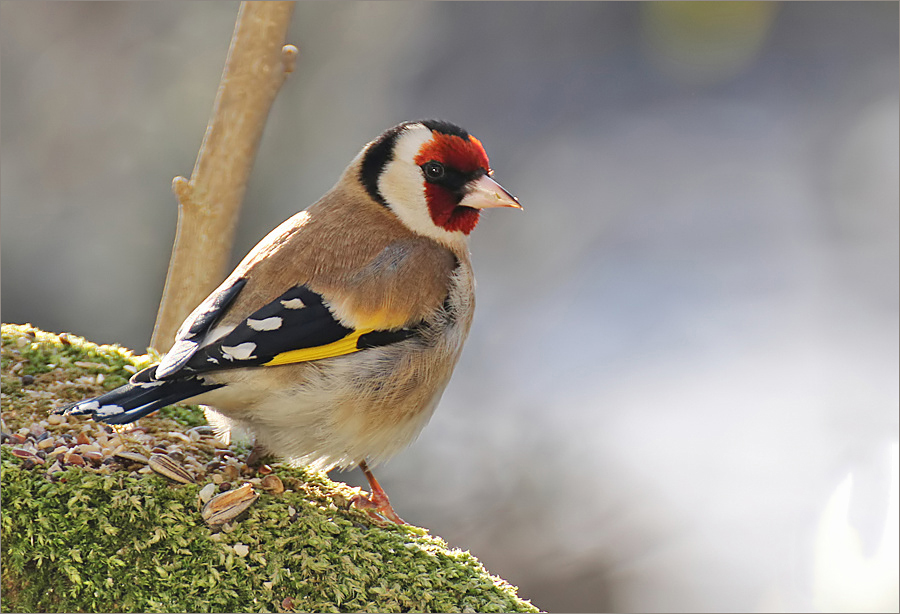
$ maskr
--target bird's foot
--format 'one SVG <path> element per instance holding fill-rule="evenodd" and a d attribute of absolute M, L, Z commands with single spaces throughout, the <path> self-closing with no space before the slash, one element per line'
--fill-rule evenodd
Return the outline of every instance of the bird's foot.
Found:
<path fill-rule="evenodd" d="M 370 497 L 363 494 L 355 495 L 351 500 L 351 505 L 359 509 L 365 510 L 371 515 L 376 518 L 380 516 L 400 525 L 404 525 L 408 524 L 394 511 L 385 493 L 382 491 L 380 496 L 374 493 Z"/>
<path fill-rule="evenodd" d="M 369 469 L 364 460 L 359 466 L 369 482 L 372 492 L 369 496 L 362 494 L 354 496 L 351 500 L 351 505 L 355 507 L 366 511 L 373 516 L 379 515 L 399 525 L 404 525 L 408 524 L 396 513 L 390 503 L 388 496 Z"/>

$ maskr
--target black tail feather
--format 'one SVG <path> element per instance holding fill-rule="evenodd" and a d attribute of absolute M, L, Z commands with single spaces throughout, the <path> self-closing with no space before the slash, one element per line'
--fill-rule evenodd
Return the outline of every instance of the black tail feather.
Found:
<path fill-rule="evenodd" d="M 155 380 L 155 366 L 138 372 L 127 384 L 98 397 L 78 402 L 61 409 L 57 413 L 73 415 L 91 415 L 95 420 L 112 424 L 123 424 L 132 422 L 163 407 L 220 387 L 223 384 L 207 384 L 201 377 L 192 376 L 168 380 Z"/>

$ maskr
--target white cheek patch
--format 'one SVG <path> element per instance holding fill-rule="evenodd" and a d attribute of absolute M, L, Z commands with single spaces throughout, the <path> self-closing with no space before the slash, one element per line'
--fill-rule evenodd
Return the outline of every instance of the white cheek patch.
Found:
<path fill-rule="evenodd" d="M 395 160 L 387 164 L 379 179 L 379 191 L 393 212 L 414 229 L 426 223 L 433 226 L 428 210 L 423 179 L 419 167 L 410 162 Z"/>
<path fill-rule="evenodd" d="M 281 327 L 283 321 L 282 317 L 275 316 L 259 320 L 248 318 L 246 321 L 247 325 L 252 329 L 258 331 L 269 331 L 276 330 Z"/>
<path fill-rule="evenodd" d="M 385 167 L 378 179 L 378 190 L 395 213 L 405 221 L 411 216 L 418 214 L 424 217 L 427 222 L 432 225 L 428 212 L 423 178 L 421 170 L 414 162 L 419 151 L 431 138 L 431 132 L 422 125 L 410 127 L 399 136 L 395 145 L 392 159 Z"/>
<path fill-rule="evenodd" d="M 404 160 L 408 161 L 414 165 L 414 161 L 424 144 L 432 139 L 432 134 L 431 130 L 421 124 L 414 124 L 407 127 L 397 139 L 394 148 L 393 158 L 396 160 Z"/>
<path fill-rule="evenodd" d="M 395 145 L 392 159 L 386 166 L 378 180 L 378 190 L 390 208 L 407 227 L 417 233 L 447 244 L 458 244 L 466 240 L 465 234 L 459 231 L 450 232 L 434 224 L 429 211 L 425 194 L 425 181 L 420 167 L 415 163 L 415 159 L 423 146 L 431 140 L 432 132 L 421 124 L 412 126 L 399 136 Z"/>

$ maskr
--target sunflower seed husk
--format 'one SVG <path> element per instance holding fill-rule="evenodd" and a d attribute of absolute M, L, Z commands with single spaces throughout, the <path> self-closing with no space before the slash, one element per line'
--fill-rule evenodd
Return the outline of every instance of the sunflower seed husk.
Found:
<path fill-rule="evenodd" d="M 259 495 L 255 492 L 250 484 L 247 483 L 238 488 L 218 495 L 209 500 L 202 508 L 201 515 L 205 522 L 211 525 L 221 525 L 236 518 L 258 499 Z"/>
<path fill-rule="evenodd" d="M 191 443 L 191 439 L 183 433 L 175 431 L 166 433 L 165 435 L 168 439 L 173 440 L 177 440 L 181 441 L 185 443 Z"/>
<path fill-rule="evenodd" d="M 129 461 L 144 464 L 149 464 L 149 459 L 141 454 L 133 452 L 125 451 L 120 451 L 113 454 L 118 458 Z"/>
<path fill-rule="evenodd" d="M 196 433 L 201 436 L 211 436 L 214 434 L 214 430 L 211 426 L 205 425 L 201 425 L 192 428 L 187 431 L 189 437 L 191 433 Z"/>
<path fill-rule="evenodd" d="M 193 477 L 182 467 L 166 455 L 158 454 L 153 454 L 149 460 L 149 467 L 154 471 L 172 480 L 183 483 L 193 483 Z"/>
<path fill-rule="evenodd" d="M 27 450 L 21 449 L 13 449 L 12 451 L 13 455 L 23 459 L 31 461 L 37 464 L 44 464 L 44 460 L 36 455 L 32 452 Z"/>
<path fill-rule="evenodd" d="M 97 466 L 103 461 L 103 457 L 101 453 L 93 451 L 86 451 L 81 454 L 82 457 L 93 465 Z"/>
<path fill-rule="evenodd" d="M 283 493 L 285 489 L 282 481 L 276 474 L 269 474 L 262 478 L 260 482 L 260 487 L 265 490 L 273 494 L 279 494 Z"/>

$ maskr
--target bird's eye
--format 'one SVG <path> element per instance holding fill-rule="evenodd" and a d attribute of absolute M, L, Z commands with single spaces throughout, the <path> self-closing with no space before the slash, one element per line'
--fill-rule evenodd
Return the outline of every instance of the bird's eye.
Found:
<path fill-rule="evenodd" d="M 445 175 L 445 169 L 443 165 L 436 161 L 430 161 L 422 165 L 423 172 L 428 180 L 439 180 Z"/>

